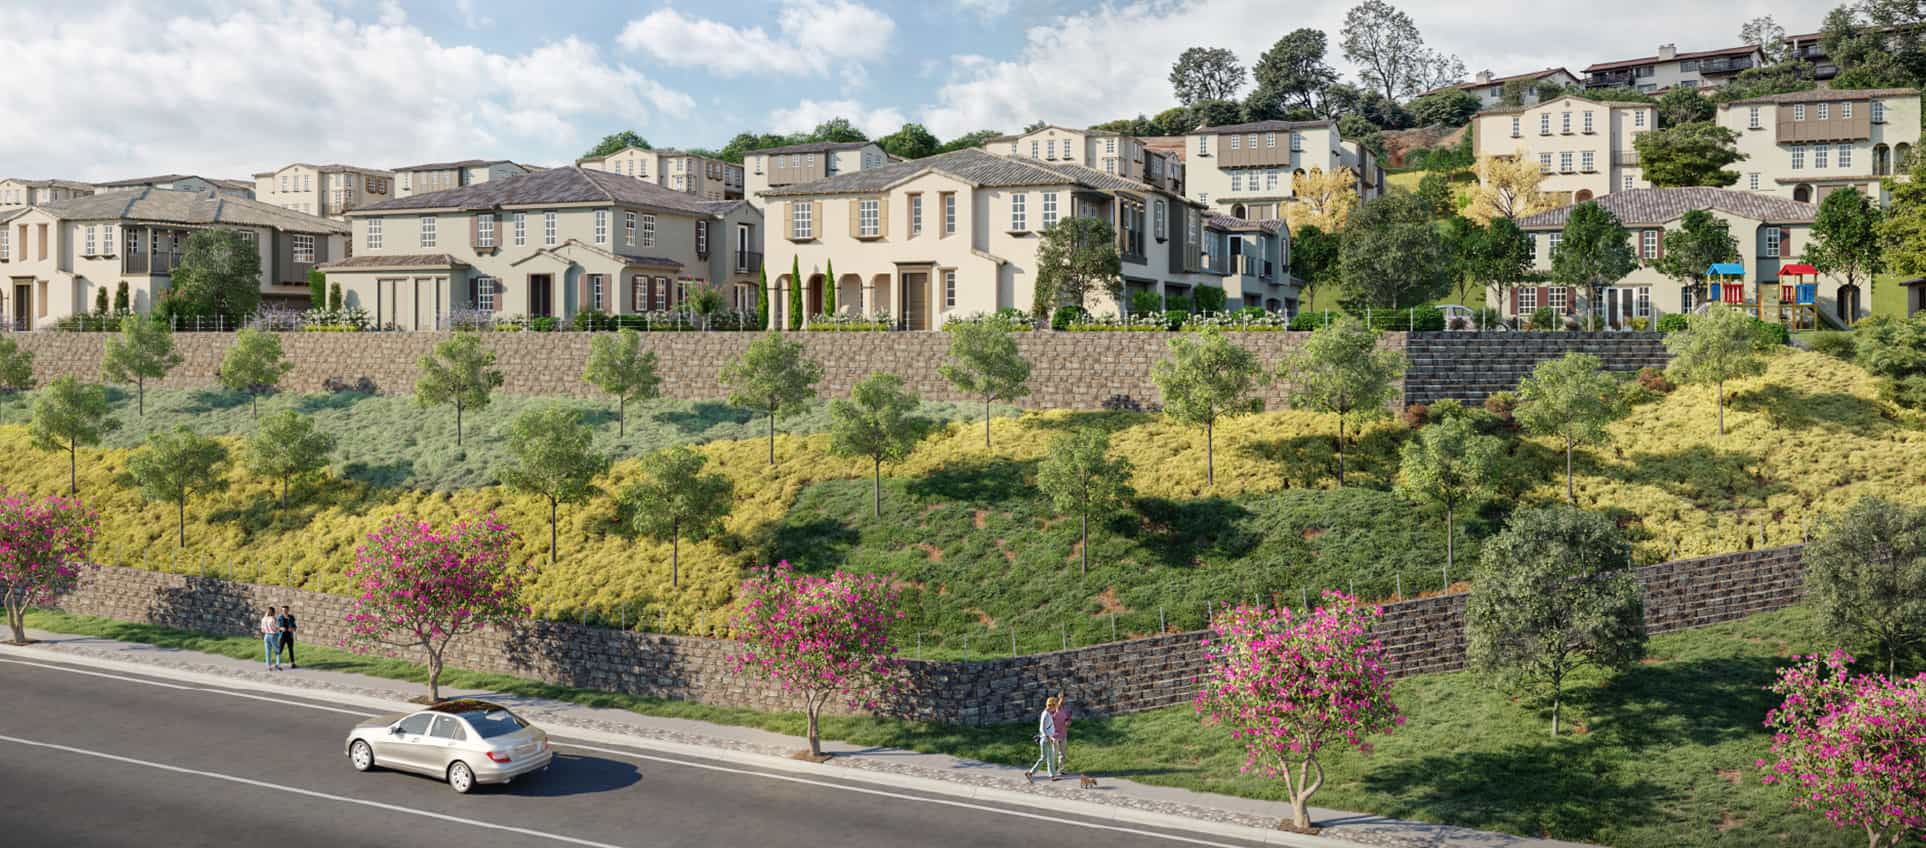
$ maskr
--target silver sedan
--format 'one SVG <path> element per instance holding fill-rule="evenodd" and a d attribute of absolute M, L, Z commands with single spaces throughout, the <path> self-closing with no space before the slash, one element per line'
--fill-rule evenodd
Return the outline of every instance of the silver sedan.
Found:
<path fill-rule="evenodd" d="M 506 783 L 523 774 L 547 768 L 554 756 L 546 733 L 499 705 L 474 699 L 444 701 L 415 713 L 380 716 L 361 722 L 347 735 L 346 752 L 355 770 L 366 771 L 378 767 L 407 771 L 446 780 L 454 792 L 466 794 L 479 784 Z"/>

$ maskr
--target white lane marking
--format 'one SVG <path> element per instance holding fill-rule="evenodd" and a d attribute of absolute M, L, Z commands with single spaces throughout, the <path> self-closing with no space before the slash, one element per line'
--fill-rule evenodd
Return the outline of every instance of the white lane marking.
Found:
<path fill-rule="evenodd" d="M 0 740 L 28 746 L 60 751 L 183 774 L 193 775 L 310 797 L 369 807 L 476 827 L 594 848 L 622 848 L 614 845 L 530 829 L 494 823 L 316 791 L 208 771 L 193 769 L 59 744 L 0 735 Z"/>
<path fill-rule="evenodd" d="M 124 681 L 144 683 L 159 687 L 190 691 L 199 691 L 257 700 L 283 705 L 293 705 L 334 712 L 360 717 L 378 715 L 361 711 L 315 704 L 289 701 L 279 698 L 217 688 L 185 685 L 78 669 L 65 666 L 10 659 L 0 659 L 1 662 Z"/>
<path fill-rule="evenodd" d="M 926 796 L 912 795 L 750 769 L 741 769 L 684 759 L 646 754 L 640 752 L 575 743 L 555 742 L 556 747 L 569 747 L 682 766 L 790 782 L 877 796 L 935 804 L 1097 830 L 1102 830 L 1215 848 L 1244 848 L 1239 845 L 1082 820 L 1068 819 L 1017 810 Z M 81 670 L 65 666 L 6 659 L 0 659 L 5 662 L 156 686 L 271 701 L 281 704 L 367 717 L 379 714 L 293 701 L 286 701 L 221 688 L 187 686 L 151 680 L 144 678 Z"/>

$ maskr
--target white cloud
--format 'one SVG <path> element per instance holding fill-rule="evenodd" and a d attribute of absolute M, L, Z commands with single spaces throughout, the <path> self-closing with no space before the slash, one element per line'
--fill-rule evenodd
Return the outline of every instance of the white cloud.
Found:
<path fill-rule="evenodd" d="M 0 121 L 0 158 L 12 175 L 99 179 L 178 171 L 233 179 L 295 161 L 341 161 L 380 168 L 440 159 L 499 156 L 540 163 L 570 161 L 588 143 L 611 128 L 632 126 L 648 135 L 652 116 L 688 116 L 695 101 L 626 65 L 605 62 L 596 46 L 571 37 L 512 55 L 445 43 L 411 25 L 391 3 L 380 6 L 381 23 L 357 22 L 306 0 L 251 0 L 219 13 L 178 9 L 165 16 L 135 1 L 62 15 L 48 7 L 0 9 L 0 31 L 38 34 L 11 44 L 9 85 L 0 88 L 0 113 L 27 119 Z"/>
<path fill-rule="evenodd" d="M 669 66 L 702 68 L 723 76 L 763 74 L 824 76 L 837 66 L 878 59 L 888 51 L 896 23 L 885 13 L 852 0 L 785 0 L 777 17 L 777 30 L 773 34 L 760 26 L 733 26 L 719 21 L 684 14 L 672 8 L 660 9 L 628 24 L 616 40 L 623 48 L 644 53 Z"/>
<path fill-rule="evenodd" d="M 960 10 L 989 18 L 999 17 L 1008 14 L 1014 6 L 1014 0 L 956 0 L 956 5 Z"/>
<path fill-rule="evenodd" d="M 475 0 L 455 0 L 455 6 L 456 10 L 463 20 L 465 26 L 470 29 L 482 29 L 494 27 L 494 18 L 478 14 L 475 8 Z"/>
<path fill-rule="evenodd" d="M 805 99 L 794 107 L 775 110 L 769 114 L 770 131 L 780 133 L 793 133 L 810 131 L 820 123 L 838 117 L 847 118 L 851 124 L 872 138 L 895 133 L 908 120 L 903 112 L 893 107 L 871 108 L 852 100 L 819 101 Z"/>

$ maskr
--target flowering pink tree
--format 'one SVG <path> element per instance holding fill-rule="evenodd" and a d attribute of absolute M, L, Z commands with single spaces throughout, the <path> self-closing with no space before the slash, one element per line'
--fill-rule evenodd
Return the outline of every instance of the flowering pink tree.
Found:
<path fill-rule="evenodd" d="M 36 502 L 23 495 L 0 491 L 0 587 L 14 644 L 25 644 L 24 615 L 27 608 L 50 601 L 74 587 L 94 542 L 97 520 L 95 514 L 77 501 L 52 496 Z"/>
<path fill-rule="evenodd" d="M 361 590 L 346 618 L 351 632 L 344 645 L 360 653 L 384 648 L 391 657 L 401 649 L 419 649 L 428 657 L 430 698 L 439 701 L 439 683 L 445 650 L 454 638 L 493 625 L 505 625 L 529 611 L 517 600 L 529 568 L 511 558 L 510 549 L 516 535 L 489 515 L 458 521 L 445 533 L 438 532 L 428 522 L 392 517 L 360 547 L 347 574 Z"/>
<path fill-rule="evenodd" d="M 1321 749 L 1338 742 L 1369 753 L 1369 734 L 1390 733 L 1405 721 L 1392 701 L 1384 651 L 1370 631 L 1382 614 L 1380 606 L 1360 606 L 1355 598 L 1338 592 L 1325 592 L 1324 605 L 1298 617 L 1290 609 L 1264 610 L 1241 605 L 1218 614 L 1211 623 L 1212 636 L 1204 641 L 1207 666 L 1194 706 L 1207 722 L 1224 724 L 1248 749 L 1243 771 L 1285 780 L 1292 805 L 1292 825 L 1299 830 L 1311 829 L 1307 803 L 1323 784 L 1324 770 L 1318 759 Z"/>
<path fill-rule="evenodd" d="M 805 700 L 810 755 L 820 757 L 819 713 L 832 697 L 843 697 L 852 708 L 873 709 L 896 679 L 888 644 L 888 627 L 903 614 L 896 607 L 897 594 L 881 576 L 838 572 L 827 578 L 795 574 L 785 560 L 768 576 L 745 580 L 740 591 L 741 606 L 732 623 L 740 650 L 732 657 L 737 671 L 752 670 Z"/>
<path fill-rule="evenodd" d="M 1766 771 L 1762 782 L 1791 788 L 1796 806 L 1819 811 L 1837 827 L 1859 826 L 1867 834 L 1870 848 L 1901 845 L 1902 840 L 1926 840 L 1926 673 L 1902 681 L 1878 674 L 1848 675 L 1852 657 L 1836 649 L 1829 657 L 1806 656 L 1800 664 L 1782 669 L 1772 690 L 1786 699 L 1768 714 L 1765 724 L 1774 731 L 1770 760 L 1761 759 L 1755 764 Z"/>

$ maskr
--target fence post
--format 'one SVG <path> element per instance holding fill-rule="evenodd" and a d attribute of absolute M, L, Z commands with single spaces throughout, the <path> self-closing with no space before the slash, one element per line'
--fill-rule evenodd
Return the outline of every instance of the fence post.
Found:
<path fill-rule="evenodd" d="M 1306 587 L 1300 586 L 1301 600 L 1301 606 L 1303 611 L 1308 612 L 1310 608 L 1308 602 L 1308 591 Z"/>
<path fill-rule="evenodd" d="M 1117 641 L 1117 614 L 1113 613 L 1110 618 L 1112 643 L 1113 642 Z"/>
<path fill-rule="evenodd" d="M 918 633 L 916 637 L 916 658 L 920 661 L 923 657 L 923 638 L 921 633 Z"/>
<path fill-rule="evenodd" d="M 1060 622 L 1060 634 L 1062 642 L 1062 650 L 1068 650 L 1067 629 L 1067 625 Z"/>
<path fill-rule="evenodd" d="M 1164 609 L 1161 605 L 1159 608 L 1159 615 L 1160 627 L 1159 634 L 1162 635 L 1168 631 L 1167 620 Z"/>
<path fill-rule="evenodd" d="M 1401 579 L 1401 571 L 1395 576 L 1396 586 L 1395 597 L 1401 601 L 1403 598 Z"/>
<path fill-rule="evenodd" d="M 1415 332 L 1415 307 L 1408 307 L 1408 332 Z"/>
<path fill-rule="evenodd" d="M 1015 631 L 1013 627 L 1010 632 L 1011 642 L 1011 655 L 1013 659 L 1017 656 L 1017 643 Z"/>

